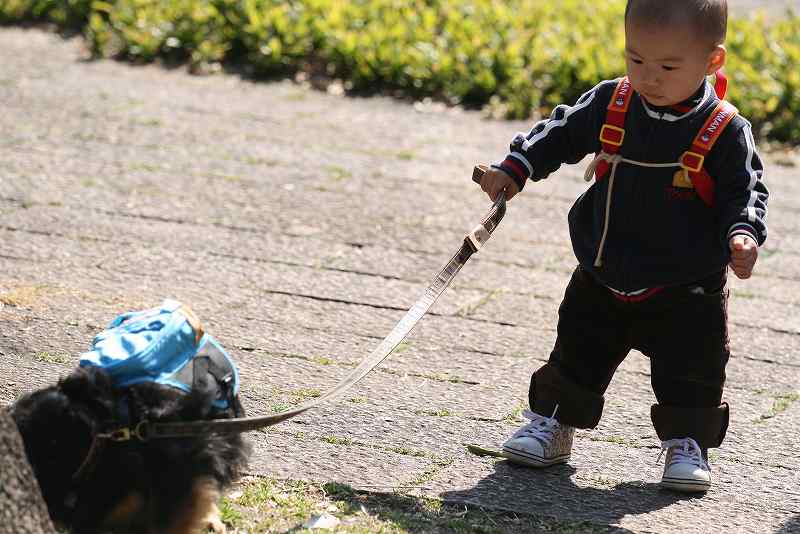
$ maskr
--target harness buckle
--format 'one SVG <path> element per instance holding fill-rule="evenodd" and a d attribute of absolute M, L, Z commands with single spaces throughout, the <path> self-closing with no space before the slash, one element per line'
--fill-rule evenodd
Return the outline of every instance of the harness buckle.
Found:
<path fill-rule="evenodd" d="M 625 137 L 625 129 L 609 124 L 604 124 L 601 130 L 599 138 L 601 142 L 618 147 L 622 145 Z"/>
<path fill-rule="evenodd" d="M 98 437 L 106 438 L 112 441 L 118 442 L 129 441 L 131 437 L 131 430 L 127 426 L 122 428 L 116 429 L 106 434 L 98 434 Z"/>
<path fill-rule="evenodd" d="M 487 229 L 481 224 L 476 227 L 466 236 L 466 240 L 470 245 L 473 250 L 473 252 L 477 252 L 490 237 L 491 235 Z"/>
<path fill-rule="evenodd" d="M 679 161 L 682 168 L 689 172 L 697 173 L 701 171 L 704 163 L 704 155 L 691 151 L 686 151 L 681 157 Z"/>
<path fill-rule="evenodd" d="M 202 324 L 197 316 L 193 311 L 193 310 L 186 305 L 182 305 L 176 310 L 183 315 L 195 333 L 195 345 L 199 345 L 200 341 L 204 334 L 204 330 Z"/>
<path fill-rule="evenodd" d="M 149 436 L 147 429 L 147 424 L 148 424 L 147 420 L 143 420 L 139 422 L 131 433 L 134 436 L 138 439 L 143 442 L 148 440 Z"/>
<path fill-rule="evenodd" d="M 122 442 L 131 440 L 132 437 L 139 439 L 141 441 L 146 441 L 149 436 L 147 430 L 147 420 L 142 420 L 134 427 L 124 427 L 113 430 L 107 433 L 97 434 L 97 437 L 107 439 L 116 442 Z"/>

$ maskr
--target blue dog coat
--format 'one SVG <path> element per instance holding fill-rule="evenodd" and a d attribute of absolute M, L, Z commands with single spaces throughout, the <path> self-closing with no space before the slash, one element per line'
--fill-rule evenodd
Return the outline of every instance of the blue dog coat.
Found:
<path fill-rule="evenodd" d="M 204 332 L 200 322 L 189 308 L 176 301 L 167 299 L 159 307 L 141 311 L 129 312 L 118 316 L 106 329 L 95 336 L 90 351 L 82 354 L 79 365 L 83 367 L 91 366 L 102 368 L 111 378 L 115 386 L 120 388 L 148 381 L 170 386 L 189 393 L 194 388 L 216 387 L 217 393 L 213 406 L 223 410 L 228 409 L 238 392 L 239 381 L 237 368 L 228 354 L 212 336 Z"/>

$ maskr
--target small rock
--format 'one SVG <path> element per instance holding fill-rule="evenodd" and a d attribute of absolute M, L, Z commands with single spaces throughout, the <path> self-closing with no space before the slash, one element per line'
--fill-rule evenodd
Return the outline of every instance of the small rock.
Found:
<path fill-rule="evenodd" d="M 327 86 L 326 91 L 328 94 L 336 96 L 341 96 L 345 94 L 345 88 L 343 83 L 339 80 L 334 80 Z"/>
<path fill-rule="evenodd" d="M 340 524 L 340 520 L 336 517 L 326 512 L 319 514 L 311 517 L 303 526 L 303 528 L 310 529 L 320 529 L 331 530 L 335 528 Z"/>

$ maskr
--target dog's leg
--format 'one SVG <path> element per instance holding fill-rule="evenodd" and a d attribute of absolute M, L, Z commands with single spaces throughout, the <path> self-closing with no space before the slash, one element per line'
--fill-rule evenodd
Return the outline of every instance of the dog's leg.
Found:
<path fill-rule="evenodd" d="M 211 529 L 217 534 L 224 534 L 227 530 L 220 517 L 220 513 L 217 503 L 220 497 L 218 485 L 213 479 L 203 478 L 194 482 L 191 496 L 187 503 L 177 514 L 166 534 L 195 534 Z"/>
<path fill-rule="evenodd" d="M 213 502 L 209 511 L 204 520 L 205 527 L 212 530 L 216 534 L 224 534 L 227 532 L 225 524 L 222 522 L 219 508 L 216 502 Z"/>
<path fill-rule="evenodd" d="M 105 528 L 114 528 L 119 525 L 126 525 L 134 523 L 134 518 L 144 511 L 144 500 L 139 493 L 132 492 L 118 502 L 111 511 L 107 514 L 102 523 Z"/>

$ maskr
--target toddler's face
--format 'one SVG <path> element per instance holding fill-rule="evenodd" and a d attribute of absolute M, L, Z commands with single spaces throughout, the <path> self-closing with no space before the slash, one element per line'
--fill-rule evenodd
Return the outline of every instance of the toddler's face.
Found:
<path fill-rule="evenodd" d="M 699 87 L 704 77 L 713 73 L 724 64 L 724 47 L 710 48 L 707 42 L 692 34 L 691 29 L 687 27 L 661 27 L 627 22 L 626 27 L 626 48 L 625 53 L 628 76 L 634 89 L 652 105 L 663 106 L 676 104 L 690 97 Z"/>

